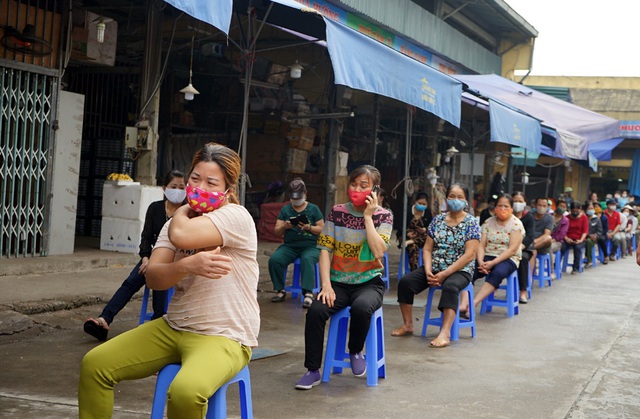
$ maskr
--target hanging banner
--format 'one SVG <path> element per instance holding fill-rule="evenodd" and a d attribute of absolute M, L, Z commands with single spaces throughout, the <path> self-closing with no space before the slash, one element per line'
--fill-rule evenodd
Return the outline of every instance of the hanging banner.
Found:
<path fill-rule="evenodd" d="M 233 7 L 233 0 L 165 0 L 167 3 L 197 19 L 210 24 L 218 29 L 228 35 L 229 31 Z"/>
<path fill-rule="evenodd" d="M 327 30 L 327 42 L 335 77 L 335 83 L 344 85 L 357 89 L 386 96 L 417 107 L 433 114 L 449 122 L 456 127 L 460 127 L 462 83 L 390 48 L 341 24 L 325 19 Z"/>
<path fill-rule="evenodd" d="M 540 154 L 540 145 L 542 137 L 540 122 L 533 118 L 516 111 L 492 99 L 489 99 L 491 135 L 491 141 L 509 144 L 518 147 L 522 147 L 536 154 Z"/>

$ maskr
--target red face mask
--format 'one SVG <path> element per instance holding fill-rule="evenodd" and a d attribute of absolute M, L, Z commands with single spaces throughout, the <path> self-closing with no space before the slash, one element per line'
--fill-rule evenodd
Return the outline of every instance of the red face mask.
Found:
<path fill-rule="evenodd" d="M 513 212 L 512 208 L 507 209 L 501 208 L 495 208 L 495 213 L 498 219 L 502 221 L 506 220 L 511 216 Z"/>
<path fill-rule="evenodd" d="M 349 189 L 348 192 L 349 199 L 350 199 L 354 206 L 359 207 L 366 205 L 366 198 L 370 195 L 371 191 L 370 189 L 365 191 L 360 191 Z"/>

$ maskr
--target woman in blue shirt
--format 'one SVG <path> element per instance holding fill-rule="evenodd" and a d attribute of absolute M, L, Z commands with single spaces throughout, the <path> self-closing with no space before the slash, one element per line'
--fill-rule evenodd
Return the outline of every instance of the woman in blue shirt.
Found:
<path fill-rule="evenodd" d="M 473 274 L 475 265 L 474 261 L 480 238 L 480 228 L 476 219 L 465 211 L 468 205 L 469 190 L 464 184 L 454 183 L 447 189 L 447 212 L 436 216 L 431 222 L 423 252 L 424 265 L 404 276 L 398 284 L 398 300 L 404 324 L 392 332 L 392 336 L 405 336 L 413 333 L 413 324 L 412 311 L 414 296 L 431 286 L 442 286 L 442 292 L 438 308 L 442 311 L 444 316 L 442 328 L 438 336 L 430 342 L 430 347 L 439 348 L 448 346 L 450 342 L 450 330 L 458 308 L 460 291 L 469 285 Z"/>

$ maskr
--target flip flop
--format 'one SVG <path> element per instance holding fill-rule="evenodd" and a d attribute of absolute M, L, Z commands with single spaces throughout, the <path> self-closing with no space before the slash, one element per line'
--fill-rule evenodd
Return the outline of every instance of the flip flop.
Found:
<path fill-rule="evenodd" d="M 435 345 L 432 343 L 429 344 L 430 349 L 431 348 L 435 348 L 437 349 L 446 347 L 450 345 L 450 341 L 439 341 L 443 343 L 440 345 Z"/>
<path fill-rule="evenodd" d="M 98 340 L 103 342 L 107 340 L 108 330 L 102 327 L 92 320 L 87 320 L 84 324 L 83 328 L 86 333 L 92 336 Z"/>

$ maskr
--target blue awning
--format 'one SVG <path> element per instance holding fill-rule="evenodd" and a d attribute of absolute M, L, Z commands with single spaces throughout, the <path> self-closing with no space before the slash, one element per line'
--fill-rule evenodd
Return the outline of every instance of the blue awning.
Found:
<path fill-rule="evenodd" d="M 233 7 L 233 0 L 165 0 L 167 3 L 197 19 L 212 25 L 228 35 L 231 19 Z"/>
<path fill-rule="evenodd" d="M 496 75 L 454 75 L 453 77 L 463 82 L 469 86 L 469 90 L 487 98 L 495 99 L 539 120 L 543 129 L 547 128 L 554 131 L 555 139 L 555 147 L 552 151 L 553 156 L 587 161 L 589 157 L 589 145 L 602 141 L 619 137 L 618 121 L 606 116 L 557 99 Z"/>
<path fill-rule="evenodd" d="M 614 148 L 624 141 L 624 138 L 614 138 L 607 140 L 601 141 L 589 144 L 589 150 L 594 156 L 597 160 L 602 161 L 610 161 L 612 157 L 611 155 Z"/>
<path fill-rule="evenodd" d="M 640 196 L 640 150 L 636 149 L 634 152 L 630 173 L 628 186 L 630 194 L 636 196 Z"/>
<path fill-rule="evenodd" d="M 456 127 L 460 127 L 462 83 L 375 40 L 343 25 L 325 18 L 327 29 L 327 42 L 335 77 L 335 83 L 396 99 L 431 113 L 447 121 Z"/>
<path fill-rule="evenodd" d="M 519 147 L 525 148 L 533 154 L 539 154 L 542 136 L 540 122 L 533 118 L 523 114 L 495 100 L 489 99 L 489 106 L 491 137 L 491 141 L 504 143 Z"/>

